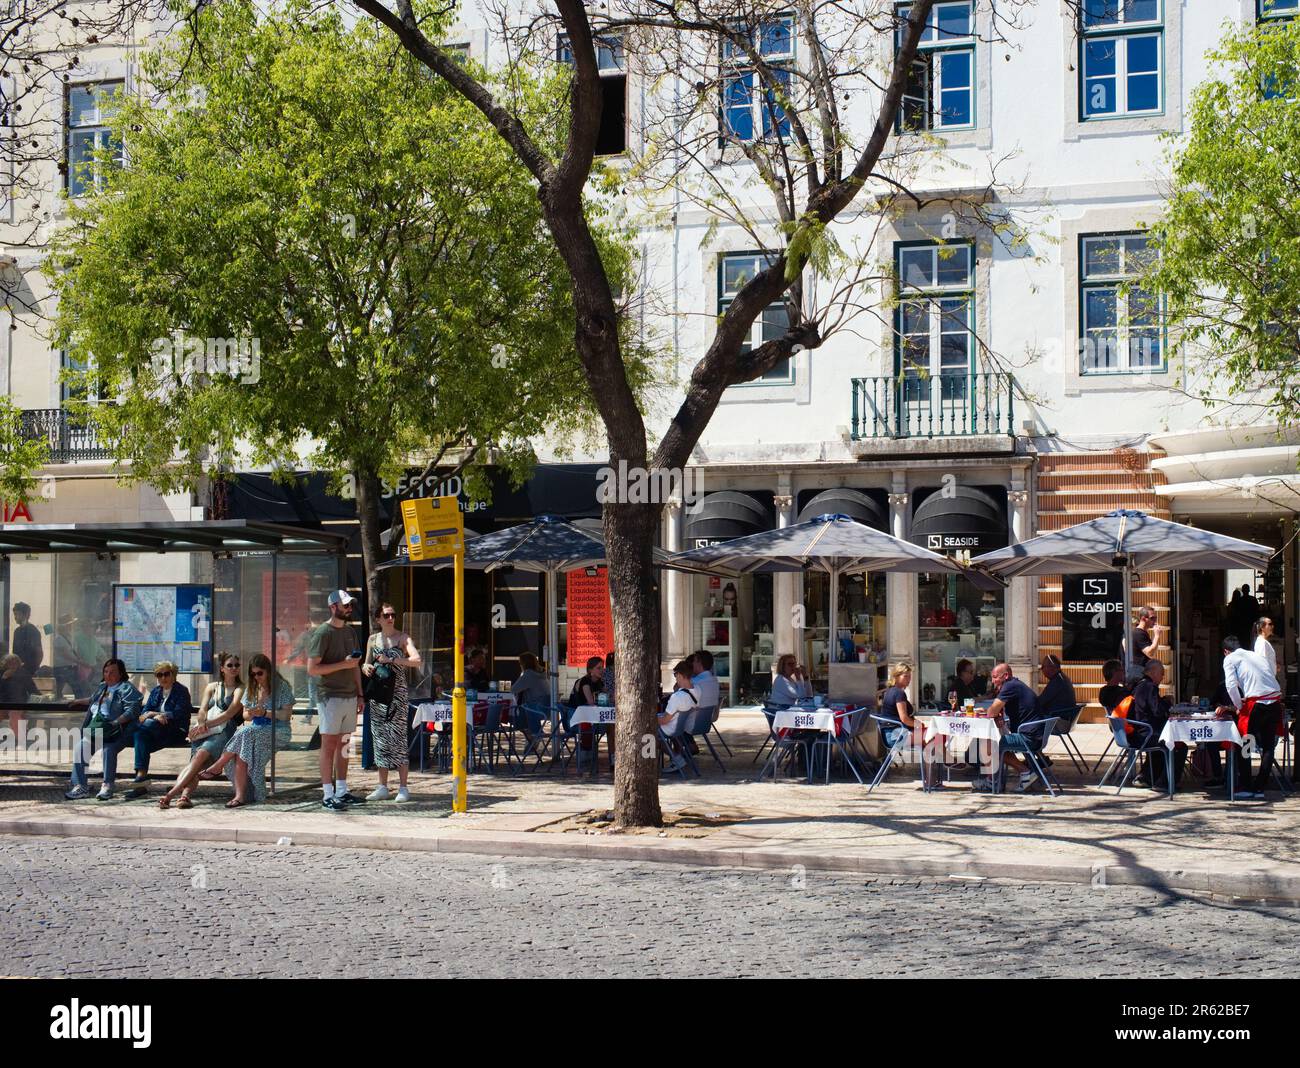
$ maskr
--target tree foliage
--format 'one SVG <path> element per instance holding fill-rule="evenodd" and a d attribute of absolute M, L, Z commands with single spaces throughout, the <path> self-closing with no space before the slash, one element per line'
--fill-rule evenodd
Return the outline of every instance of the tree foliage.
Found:
<path fill-rule="evenodd" d="M 349 28 L 337 13 L 294 0 L 266 14 L 249 0 L 223 0 L 148 57 L 145 70 L 155 98 L 123 100 L 114 120 L 130 163 L 110 176 L 103 193 L 70 207 L 71 225 L 55 238 L 49 272 L 58 296 L 58 343 L 90 368 L 80 377 L 117 403 L 94 409 L 95 421 L 133 477 L 166 489 L 194 486 L 205 472 L 248 463 L 290 469 L 304 462 L 335 474 L 394 478 L 413 460 L 451 450 L 477 449 L 477 458 L 520 469 L 531 460 L 530 435 L 577 430 L 591 421 L 590 394 L 572 349 L 573 300 L 527 173 L 474 109 L 366 21 Z M 515 81 L 528 115 L 549 119 L 555 87 Z M 601 251 L 615 279 L 631 269 L 627 245 L 602 224 Z M 563 137 L 563 129 L 545 121 L 538 137 Z M 633 379 L 643 381 L 645 367 L 633 360 Z M 231 340 L 242 359 L 228 360 Z"/>
<path fill-rule="evenodd" d="M 1184 357 L 1189 388 L 1215 404 L 1236 393 L 1235 403 L 1255 403 L 1267 407 L 1281 424 L 1292 423 L 1300 412 L 1300 186 L 1300 21 L 1282 25 L 1230 29 L 1210 58 L 1223 66 L 1219 75 L 1198 85 L 1191 103 L 1188 134 L 1171 149 L 1172 177 L 1163 216 L 1152 226 L 1161 252 L 1142 284 L 1164 295 L 1171 351 Z"/>

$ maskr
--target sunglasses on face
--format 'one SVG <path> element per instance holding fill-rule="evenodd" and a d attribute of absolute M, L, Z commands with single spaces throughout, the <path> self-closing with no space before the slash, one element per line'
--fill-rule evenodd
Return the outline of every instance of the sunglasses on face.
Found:
<path fill-rule="evenodd" d="M 238 669 L 240 666 L 240 662 L 236 660 L 237 661 L 228 661 L 222 666 L 227 669 Z"/>
<path fill-rule="evenodd" d="M 395 618 L 395 612 L 385 612 L 381 614 L 381 618 L 391 619 Z"/>
<path fill-rule="evenodd" d="M 164 671 L 156 673 L 155 677 L 158 679 L 162 679 L 172 677 L 173 673 L 168 671 Z"/>
<path fill-rule="evenodd" d="M 251 674 L 255 676 L 263 676 L 266 672 L 262 669 L 252 669 Z"/>

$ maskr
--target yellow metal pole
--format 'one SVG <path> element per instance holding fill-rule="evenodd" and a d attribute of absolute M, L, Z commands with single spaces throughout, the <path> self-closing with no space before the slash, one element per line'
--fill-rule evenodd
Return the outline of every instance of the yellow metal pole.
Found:
<path fill-rule="evenodd" d="M 467 812 L 467 769 L 466 765 L 467 731 L 467 714 L 464 675 L 464 551 L 454 553 L 454 615 L 455 637 L 453 657 L 453 679 L 454 683 L 452 704 L 453 756 L 452 812 L 461 813 Z"/>

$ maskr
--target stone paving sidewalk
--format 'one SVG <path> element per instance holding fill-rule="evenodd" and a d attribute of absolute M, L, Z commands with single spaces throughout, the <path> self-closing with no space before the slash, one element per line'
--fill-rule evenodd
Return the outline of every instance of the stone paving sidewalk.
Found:
<path fill-rule="evenodd" d="M 1075 882 L 1141 883 L 1249 897 L 1300 900 L 1300 798 L 1270 794 L 1270 800 L 1232 803 L 1187 783 L 1173 800 L 1147 789 L 1096 789 L 1096 775 L 1079 776 L 1054 744 L 1055 768 L 1066 789 L 1062 796 L 975 794 L 962 782 L 930 795 L 919 790 L 915 770 L 897 770 L 872 794 L 855 782 L 758 781 L 752 757 L 764 733 L 761 717 L 749 710 L 727 710 L 719 723 L 734 752 L 724 776 L 703 753 L 701 779 L 663 778 L 660 795 L 666 816 L 682 818 L 679 825 L 657 833 L 596 833 L 575 817 L 612 806 L 612 784 L 601 757 L 598 779 L 542 773 L 471 775 L 469 813 L 452 815 L 448 775 L 412 772 L 413 803 L 371 802 L 341 814 L 320 808 L 315 752 L 301 749 L 312 728 L 295 724 L 295 749 L 280 755 L 280 791 L 269 804 L 227 811 L 228 784 L 203 784 L 192 810 L 159 810 L 163 774 L 179 766 L 183 753 L 169 750 L 155 757 L 152 796 L 141 800 L 64 802 L 66 779 L 32 769 L 0 773 L 0 832 L 265 843 L 288 837 L 294 844 L 669 861 L 757 867 L 806 867 L 892 874 L 1028 878 Z M 1075 731 L 1091 766 L 1105 745 L 1105 730 L 1084 726 Z M 348 777 L 353 793 L 365 794 L 377 783 L 374 773 L 355 770 Z M 129 784 L 129 754 L 123 757 L 118 797 Z"/>

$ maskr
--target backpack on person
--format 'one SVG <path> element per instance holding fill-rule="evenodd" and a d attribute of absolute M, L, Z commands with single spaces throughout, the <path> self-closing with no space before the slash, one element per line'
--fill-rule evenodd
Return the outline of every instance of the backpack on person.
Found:
<path fill-rule="evenodd" d="M 1132 695 L 1128 695 L 1121 699 L 1111 714 L 1119 718 L 1126 720 L 1129 718 L 1129 714 L 1132 708 L 1134 699 Z M 1135 728 L 1126 722 L 1125 729 L 1126 735 L 1131 736 L 1135 733 Z"/>

